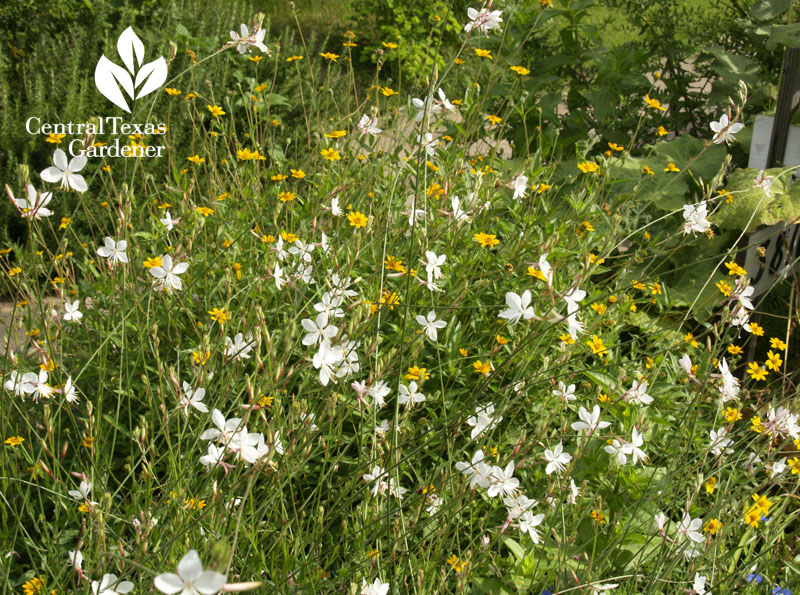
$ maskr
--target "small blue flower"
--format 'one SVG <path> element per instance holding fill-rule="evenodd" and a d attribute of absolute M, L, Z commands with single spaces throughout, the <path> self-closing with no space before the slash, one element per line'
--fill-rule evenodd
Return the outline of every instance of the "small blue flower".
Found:
<path fill-rule="evenodd" d="M 787 588 L 775 587 L 772 592 L 773 595 L 791 595 L 791 591 Z"/>
<path fill-rule="evenodd" d="M 754 582 L 758 585 L 763 581 L 763 577 L 760 573 L 758 574 L 751 573 L 747 575 L 747 581 L 752 583 L 754 579 L 756 581 Z"/>

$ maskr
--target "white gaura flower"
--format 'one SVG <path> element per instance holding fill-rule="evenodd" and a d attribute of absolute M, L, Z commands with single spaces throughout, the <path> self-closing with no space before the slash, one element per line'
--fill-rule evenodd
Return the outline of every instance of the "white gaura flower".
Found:
<path fill-rule="evenodd" d="M 429 282 L 440 279 L 442 276 L 441 268 L 444 264 L 446 260 L 446 255 L 437 255 L 431 251 L 426 251 L 426 262 L 425 264 L 428 281 Z"/>
<path fill-rule="evenodd" d="M 628 450 L 627 446 L 620 443 L 618 439 L 613 439 L 611 444 L 607 444 L 604 448 L 605 452 L 611 455 L 614 460 L 620 465 L 626 464 Z"/>
<path fill-rule="evenodd" d="M 487 488 L 490 486 L 490 476 L 493 468 L 484 462 L 484 453 L 481 448 L 477 448 L 470 462 L 466 462 L 460 461 L 455 464 L 457 470 L 468 477 L 470 488 L 480 487 Z"/>
<path fill-rule="evenodd" d="M 62 190 L 70 188 L 78 192 L 85 192 L 88 188 L 84 178 L 75 172 L 81 171 L 87 163 L 87 157 L 84 155 L 73 157 L 68 164 L 66 153 L 60 149 L 56 149 L 53 156 L 54 166 L 48 167 L 39 174 L 44 181 L 51 183 L 60 182 Z"/>
<path fill-rule="evenodd" d="M 633 381 L 631 388 L 627 391 L 623 397 L 626 402 L 648 405 L 653 402 L 653 398 L 647 393 L 648 385 L 646 380 L 640 381 Z"/>
<path fill-rule="evenodd" d="M 540 536 L 536 529 L 543 521 L 546 515 L 542 514 L 534 515 L 532 511 L 528 510 L 521 517 L 518 526 L 519 530 L 523 533 L 528 533 L 535 544 L 540 543 Z"/>
<path fill-rule="evenodd" d="M 535 317 L 535 313 L 533 308 L 530 304 L 532 298 L 530 290 L 525 290 L 521 296 L 514 292 L 506 292 L 505 297 L 508 308 L 499 314 L 500 318 L 506 319 L 512 324 L 516 324 L 521 319 L 529 320 Z"/>
<path fill-rule="evenodd" d="M 154 582 L 155 588 L 168 595 L 214 595 L 220 591 L 226 582 L 226 576 L 215 571 L 203 569 L 202 563 L 196 550 L 190 549 L 178 564 L 177 573 L 162 573 L 155 577 Z"/>
<path fill-rule="evenodd" d="M 199 411 L 204 413 L 208 413 L 208 407 L 202 402 L 207 391 L 203 388 L 192 389 L 191 385 L 184 381 L 183 384 L 183 393 L 180 399 L 180 405 L 184 410 L 185 415 L 188 416 L 189 412 L 189 406 L 193 407 Z"/>
<path fill-rule="evenodd" d="M 388 474 L 383 468 L 376 464 L 369 473 L 363 475 L 362 477 L 368 484 L 372 484 L 371 493 L 373 497 L 383 493 L 388 489 Z"/>
<path fill-rule="evenodd" d="M 338 217 L 343 217 L 344 213 L 339 204 L 339 196 L 334 196 L 331 200 L 331 204 L 329 208 L 333 216 Z"/>
<path fill-rule="evenodd" d="M 569 453 L 563 452 L 563 444 L 559 443 L 553 450 L 545 449 L 544 454 L 544 458 L 548 463 L 545 470 L 547 475 L 551 474 L 555 471 L 560 472 L 564 471 L 565 467 L 572 459 L 572 457 Z"/>
<path fill-rule="evenodd" d="M 332 346 L 329 340 L 325 339 L 321 343 L 318 350 L 313 357 L 312 362 L 315 368 L 319 370 L 319 378 L 322 385 L 326 387 L 335 372 L 336 367 L 344 358 L 344 353 L 341 346 Z"/>
<path fill-rule="evenodd" d="M 133 583 L 129 581 L 120 581 L 115 574 L 104 574 L 101 581 L 92 581 L 91 585 L 92 593 L 94 595 L 123 595 L 130 592 L 134 587 Z"/>
<path fill-rule="evenodd" d="M 75 302 L 71 303 L 68 302 L 64 304 L 65 312 L 62 318 L 66 321 L 77 322 L 84 316 L 79 310 L 80 306 L 80 300 L 76 300 Z"/>
<path fill-rule="evenodd" d="M 217 427 L 205 430 L 200 436 L 200 440 L 217 440 L 223 445 L 227 444 L 236 432 L 243 428 L 246 432 L 246 427 L 241 426 L 242 418 L 233 418 L 226 420 L 221 412 L 215 408 L 211 414 L 211 421 Z"/>
<path fill-rule="evenodd" d="M 594 405 L 592 412 L 590 414 L 582 405 L 579 410 L 579 417 L 581 421 L 571 423 L 572 429 L 576 431 L 587 431 L 590 435 L 597 429 L 601 430 L 609 427 L 612 423 L 604 421 L 602 423 L 600 420 L 601 411 L 599 405 Z"/>
<path fill-rule="evenodd" d="M 38 373 L 32 372 L 25 373 L 22 377 L 22 385 L 21 390 L 26 394 L 31 394 L 35 400 L 42 398 L 48 398 L 54 393 L 55 389 L 48 384 L 48 372 L 41 369 Z"/>
<path fill-rule="evenodd" d="M 577 399 L 575 395 L 576 385 L 571 383 L 568 387 L 564 382 L 559 381 L 557 388 L 552 391 L 553 396 L 555 396 L 564 401 L 567 402 L 573 401 Z"/>
<path fill-rule="evenodd" d="M 523 172 L 514 178 L 513 184 L 514 192 L 512 199 L 517 200 L 525 197 L 528 185 L 529 179 Z"/>
<path fill-rule="evenodd" d="M 276 287 L 279 291 L 286 282 L 286 279 L 283 275 L 283 270 L 276 262 L 274 270 L 273 275 L 275 282 Z"/>
<path fill-rule="evenodd" d="M 224 447 L 221 448 L 213 444 L 209 444 L 207 454 L 200 457 L 199 462 L 208 470 L 220 465 L 225 454 L 225 450 Z"/>
<path fill-rule="evenodd" d="M 418 386 L 415 381 L 411 381 L 408 386 L 400 383 L 399 390 L 399 394 L 398 398 L 399 404 L 409 407 L 417 403 L 425 402 L 426 398 L 424 394 L 418 391 Z"/>
<path fill-rule="evenodd" d="M 391 389 L 385 381 L 380 380 L 366 390 L 366 394 L 372 398 L 374 406 L 380 408 L 386 405 L 385 398 L 391 393 Z"/>
<path fill-rule="evenodd" d="M 487 493 L 489 497 L 502 496 L 512 496 L 519 486 L 519 479 L 512 477 L 516 466 L 513 460 L 507 464 L 505 469 L 498 466 L 493 466 L 490 476 L 490 485 Z"/>
<path fill-rule="evenodd" d="M 522 514 L 536 504 L 535 500 L 529 498 L 523 494 L 516 496 L 511 496 L 505 497 L 503 501 L 505 506 L 507 507 L 507 518 L 511 520 L 519 518 Z"/>
<path fill-rule="evenodd" d="M 170 231 L 179 223 L 180 219 L 173 219 L 171 216 L 169 211 L 166 211 L 164 218 L 158 219 L 166 229 L 168 231 Z"/>
<path fill-rule="evenodd" d="M 428 132 L 423 135 L 418 135 L 416 140 L 420 145 L 426 152 L 428 156 L 432 157 L 436 156 L 435 155 L 436 146 L 440 143 L 438 139 L 434 138 L 432 133 Z"/>
<path fill-rule="evenodd" d="M 79 549 L 74 551 L 69 551 L 68 553 L 69 563 L 78 571 L 82 571 L 82 566 L 83 556 Z"/>
<path fill-rule="evenodd" d="M 698 595 L 711 595 L 710 591 L 706 591 L 706 577 L 698 572 L 696 572 L 694 578 L 692 588 L 692 593 Z"/>
<path fill-rule="evenodd" d="M 24 375 L 20 374 L 18 371 L 14 370 L 9 375 L 4 383 L 4 387 L 7 391 L 12 392 L 17 396 L 22 396 L 26 394 L 23 388 L 23 381 Z"/>
<path fill-rule="evenodd" d="M 156 287 L 168 291 L 174 290 L 179 292 L 182 288 L 182 280 L 177 276 L 185 273 L 188 269 L 188 263 L 173 263 L 172 255 L 166 254 L 162 257 L 162 262 L 161 266 L 153 267 L 147 270 L 156 280 Z"/>
<path fill-rule="evenodd" d="M 494 417 L 494 404 L 490 402 L 486 406 L 477 408 L 475 416 L 470 416 L 466 421 L 468 425 L 472 426 L 471 439 L 474 439 L 485 431 L 489 431 L 495 428 L 503 418 L 500 416 Z"/>
<path fill-rule="evenodd" d="M 388 595 L 390 586 L 390 583 L 384 583 L 378 578 L 377 577 L 371 585 L 367 583 L 366 579 L 362 579 L 362 586 L 359 595 Z"/>
<path fill-rule="evenodd" d="M 340 307 L 343 302 L 343 298 L 339 295 L 333 295 L 329 292 L 325 292 L 322 296 L 321 300 L 313 306 L 316 311 L 321 313 L 323 312 L 332 318 L 340 318 L 344 317 L 344 312 Z"/>
<path fill-rule="evenodd" d="M 711 228 L 711 224 L 707 218 L 708 213 L 706 201 L 702 201 L 696 205 L 684 204 L 683 211 L 684 223 L 681 230 L 684 234 L 692 233 L 693 234 L 699 232 L 704 233 Z"/>
<path fill-rule="evenodd" d="M 567 311 L 570 316 L 576 313 L 580 308 L 580 302 L 587 296 L 586 291 L 576 288 L 574 288 L 563 295 L 563 299 L 567 304 Z"/>
<path fill-rule="evenodd" d="M 727 144 L 736 139 L 732 136 L 744 128 L 743 123 L 730 123 L 729 118 L 727 114 L 723 114 L 718 122 L 713 120 L 710 124 L 710 127 L 715 134 L 713 138 L 713 143 L 718 144 L 724 142 Z"/>
<path fill-rule="evenodd" d="M 631 442 L 626 446 L 627 454 L 631 455 L 634 465 L 640 462 L 643 462 L 647 460 L 647 456 L 640 447 L 643 446 L 643 438 L 634 426 L 632 433 Z"/>
<path fill-rule="evenodd" d="M 382 133 L 382 129 L 377 127 L 377 116 L 375 115 L 371 116 L 364 114 L 359 121 L 357 125 L 357 130 L 362 136 L 368 134 L 375 136 Z"/>
<path fill-rule="evenodd" d="M 732 297 L 742 309 L 749 311 L 753 310 L 754 306 L 750 298 L 754 295 L 754 287 L 747 284 L 747 281 L 741 276 L 736 282 Z"/>
<path fill-rule="evenodd" d="M 112 266 L 118 262 L 127 263 L 128 260 L 126 252 L 127 246 L 127 241 L 123 240 L 117 241 L 107 235 L 104 240 L 104 245 L 97 249 L 97 254 L 103 258 L 107 258 Z"/>
<path fill-rule="evenodd" d="M 463 211 L 460 207 L 460 200 L 458 196 L 451 196 L 451 205 L 453 210 L 452 215 L 456 222 L 464 221 L 465 222 L 469 222 L 470 218 L 467 212 Z"/>
<path fill-rule="evenodd" d="M 709 448 L 715 456 L 720 457 L 726 454 L 730 454 L 734 452 L 733 446 L 733 440 L 727 437 L 727 432 L 724 427 L 720 427 L 719 430 L 710 430 L 710 444 Z"/>
<path fill-rule="evenodd" d="M 76 403 L 78 400 L 78 396 L 76 388 L 70 375 L 69 376 L 62 390 L 62 393 L 67 403 L 72 404 Z"/>
<path fill-rule="evenodd" d="M 249 333 L 245 339 L 242 333 L 237 333 L 233 339 L 226 336 L 225 341 L 226 345 L 225 352 L 225 357 L 236 360 L 241 359 L 250 359 L 250 354 L 255 344 L 252 335 Z"/>
<path fill-rule="evenodd" d="M 91 501 L 90 497 L 93 483 L 82 480 L 77 490 L 69 490 L 68 495 L 77 501 L 83 502 L 93 506 L 97 504 L 97 502 Z"/>
<path fill-rule="evenodd" d="M 468 33 L 473 30 L 477 30 L 488 35 L 488 31 L 495 29 L 500 29 L 502 20 L 502 11 L 498 10 L 491 11 L 487 8 L 483 8 L 477 11 L 475 8 L 468 8 L 468 15 L 470 22 L 465 25 L 464 30 Z"/>
<path fill-rule="evenodd" d="M 678 526 L 678 534 L 696 543 L 703 543 L 705 540 L 700 530 L 703 524 L 702 518 L 698 518 L 692 519 L 689 513 L 685 512 L 682 520 Z"/>
<path fill-rule="evenodd" d="M 33 219 L 40 219 L 43 217 L 48 217 L 52 215 L 52 211 L 45 207 L 52 199 L 52 192 L 46 192 L 38 193 L 32 184 L 27 184 L 27 198 L 15 198 L 14 201 L 18 209 L 20 210 L 23 217 L 29 217 Z"/>
<path fill-rule="evenodd" d="M 449 101 L 443 89 L 440 87 L 438 90 L 439 99 L 434 101 L 436 104 L 445 110 L 453 113 L 456 109 L 455 105 Z"/>
<path fill-rule="evenodd" d="M 417 98 L 412 98 L 412 105 L 417 109 L 417 113 L 415 117 L 415 122 L 420 122 L 425 115 L 427 104 L 429 107 L 429 114 L 434 115 L 440 113 L 442 110 L 442 106 L 433 104 L 431 96 L 424 100 Z"/>
<path fill-rule="evenodd" d="M 767 176 L 765 171 L 761 170 L 758 176 L 753 180 L 754 188 L 760 188 L 764 193 L 766 197 L 770 198 L 774 196 L 774 191 L 772 188 L 775 178 L 772 176 Z"/>
<path fill-rule="evenodd" d="M 302 319 L 301 324 L 306 333 L 302 340 L 302 344 L 308 346 L 327 341 L 335 337 L 338 332 L 338 327 L 328 324 L 329 318 L 327 313 L 321 312 L 314 320 L 308 319 Z"/>
<path fill-rule="evenodd" d="M 308 263 L 312 262 L 312 253 L 316 245 L 310 243 L 306 244 L 301 240 L 296 240 L 289 249 L 288 252 L 293 255 L 298 256 L 303 260 Z"/>
<path fill-rule="evenodd" d="M 427 318 L 421 315 L 417 315 L 416 318 L 417 323 L 423 327 L 422 330 L 427 335 L 430 340 L 436 342 L 438 339 L 438 330 L 446 327 L 447 323 L 442 320 L 437 320 L 435 311 L 433 309 L 428 313 Z"/>
<path fill-rule="evenodd" d="M 241 24 L 240 29 L 240 35 L 233 31 L 230 32 L 230 36 L 236 46 L 238 52 L 243 54 L 249 51 L 251 47 L 256 47 L 264 53 L 270 55 L 270 51 L 263 43 L 266 33 L 266 29 L 259 28 L 251 34 L 245 24 Z"/>

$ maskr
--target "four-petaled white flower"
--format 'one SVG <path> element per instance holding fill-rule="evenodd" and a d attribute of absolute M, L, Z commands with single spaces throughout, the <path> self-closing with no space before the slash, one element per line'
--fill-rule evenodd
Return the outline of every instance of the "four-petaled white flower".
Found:
<path fill-rule="evenodd" d="M 566 465 L 572 460 L 572 455 L 563 451 L 563 444 L 559 443 L 553 450 L 545 449 L 544 456 L 548 463 L 545 470 L 547 475 L 549 475 L 556 471 L 560 473 L 564 470 Z"/>
<path fill-rule="evenodd" d="M 435 156 L 435 151 L 436 147 L 439 143 L 438 139 L 434 138 L 432 133 L 428 132 L 423 135 L 418 135 L 416 140 L 431 158 Z"/>
<path fill-rule="evenodd" d="M 166 254 L 162 258 L 162 264 L 148 269 L 149 273 L 156 279 L 156 288 L 168 291 L 174 290 L 178 291 L 182 289 L 182 280 L 177 276 L 185 273 L 188 269 L 188 263 L 173 263 L 172 255 Z"/>
<path fill-rule="evenodd" d="M 327 313 L 322 312 L 313 320 L 304 318 L 301 322 L 302 327 L 307 333 L 302 340 L 302 344 L 307 346 L 314 345 L 319 342 L 325 342 L 335 337 L 338 332 L 337 326 L 329 325 L 329 317 Z"/>
<path fill-rule="evenodd" d="M 575 384 L 571 384 L 568 386 L 563 382 L 559 381 L 557 388 L 552 391 L 552 394 L 562 400 L 568 402 L 576 400 L 577 398 L 575 394 L 576 386 Z"/>
<path fill-rule="evenodd" d="M 506 292 L 505 297 L 508 308 L 499 314 L 499 317 L 506 319 L 512 324 L 516 324 L 521 318 L 527 320 L 534 318 L 535 314 L 533 307 L 530 305 L 532 297 L 530 290 L 525 290 L 521 296 L 514 292 Z"/>
<path fill-rule="evenodd" d="M 429 339 L 435 342 L 438 338 L 438 330 L 446 327 L 447 323 L 442 320 L 437 320 L 435 311 L 433 309 L 428 313 L 427 318 L 421 315 L 417 315 L 416 318 L 417 323 L 423 327 L 421 331 L 425 332 Z"/>
<path fill-rule="evenodd" d="M 70 375 L 67 380 L 62 389 L 62 393 L 64 398 L 69 404 L 73 404 L 78 401 L 78 397 L 77 390 Z"/>
<path fill-rule="evenodd" d="M 377 577 L 371 585 L 367 583 L 366 579 L 362 579 L 362 587 L 359 595 L 388 595 L 390 583 L 384 583 L 378 578 Z"/>
<path fill-rule="evenodd" d="M 41 398 L 49 398 L 55 390 L 48 383 L 48 374 L 46 370 L 41 370 L 37 373 L 33 372 L 26 372 L 22 377 L 22 384 L 21 389 L 23 393 L 32 395 L 35 401 Z"/>
<path fill-rule="evenodd" d="M 528 185 L 529 179 L 523 172 L 514 178 L 513 185 L 514 190 L 513 199 L 517 200 L 525 197 Z"/>
<path fill-rule="evenodd" d="M 484 462 L 484 453 L 481 448 L 477 448 L 470 462 L 465 462 L 461 461 L 457 462 L 455 466 L 457 470 L 468 477 L 470 488 L 480 487 L 484 488 L 488 488 L 491 480 L 490 476 L 493 468 Z"/>
<path fill-rule="evenodd" d="M 72 158 L 68 164 L 66 153 L 60 149 L 56 149 L 53 156 L 54 166 L 48 167 L 40 173 L 41 178 L 47 182 L 53 183 L 60 182 L 62 190 L 70 188 L 78 192 L 85 192 L 88 188 L 84 178 L 75 172 L 81 171 L 87 162 L 87 158 L 84 154 Z"/>
<path fill-rule="evenodd" d="M 76 300 L 75 302 L 71 303 L 67 302 L 64 304 L 65 312 L 62 318 L 66 321 L 77 322 L 84 316 L 79 310 L 80 304 L 80 300 Z"/>
<path fill-rule="evenodd" d="M 233 339 L 226 336 L 225 339 L 226 346 L 225 351 L 225 357 L 236 360 L 241 359 L 250 359 L 250 353 L 254 346 L 252 335 L 249 333 L 245 339 L 242 333 L 237 333 Z"/>
<path fill-rule="evenodd" d="M 319 378 L 322 385 L 326 387 L 333 375 L 334 375 L 336 366 L 344 360 L 344 351 L 340 345 L 332 346 L 327 338 L 322 341 L 318 350 L 313 357 L 312 363 L 315 368 L 319 370 Z"/>
<path fill-rule="evenodd" d="M 582 405 L 579 410 L 579 417 L 581 421 L 571 423 L 572 429 L 576 431 L 587 431 L 591 434 L 597 429 L 604 429 L 610 426 L 611 422 L 601 421 L 600 420 L 601 411 L 599 405 L 594 405 L 592 412 L 590 414 Z"/>
<path fill-rule="evenodd" d="M 738 122 L 734 123 L 730 123 L 729 118 L 727 114 L 723 114 L 718 121 L 713 121 L 710 123 L 710 127 L 715 134 L 713 138 L 713 143 L 718 144 L 725 142 L 726 144 L 736 139 L 732 136 L 744 128 L 743 124 Z"/>
<path fill-rule="evenodd" d="M 134 588 L 134 584 L 129 581 L 122 581 L 114 574 L 104 574 L 100 582 L 96 581 L 92 581 L 91 585 L 92 595 L 123 595 L 130 592 Z"/>
<path fill-rule="evenodd" d="M 490 476 L 490 485 L 487 492 L 489 497 L 502 496 L 512 496 L 520 484 L 519 479 L 512 477 L 515 469 L 515 464 L 512 459 L 504 469 L 498 466 L 493 466 Z"/>
<path fill-rule="evenodd" d="M 643 404 L 648 405 L 653 402 L 653 398 L 647 393 L 648 385 L 646 380 L 640 381 L 633 381 L 631 388 L 625 393 L 624 398 L 625 401 L 637 404 Z"/>
<path fill-rule="evenodd" d="M 83 502 L 93 506 L 97 504 L 97 502 L 91 501 L 90 496 L 92 488 L 92 483 L 82 480 L 77 490 L 69 490 L 67 494 L 75 500 Z"/>
<path fill-rule="evenodd" d="M 362 475 L 363 479 L 369 484 L 373 484 L 371 490 L 372 496 L 376 496 L 385 492 L 388 488 L 388 474 L 383 468 L 376 464 L 369 473 Z"/>
<path fill-rule="evenodd" d="M 428 282 L 440 279 L 442 276 L 441 268 L 444 264 L 446 260 L 446 255 L 437 255 L 431 251 L 426 251 L 426 262 L 425 264 Z"/>
<path fill-rule="evenodd" d="M 426 398 L 424 394 L 418 391 L 418 386 L 415 381 L 411 381 L 408 386 L 400 383 L 398 399 L 399 404 L 409 407 L 416 403 L 424 402 Z"/>
<path fill-rule="evenodd" d="M 696 595 L 711 595 L 711 593 L 706 590 L 706 577 L 698 572 L 696 572 L 694 578 L 692 588 L 692 593 Z"/>
<path fill-rule="evenodd" d="M 475 416 L 470 416 L 466 421 L 468 425 L 472 426 L 471 439 L 475 439 L 479 435 L 496 427 L 503 418 L 500 416 L 494 417 L 494 404 L 490 402 L 486 406 L 477 408 Z"/>
<path fill-rule="evenodd" d="M 107 235 L 104 240 L 104 245 L 97 249 L 97 254 L 102 257 L 109 259 L 111 266 L 118 262 L 127 263 L 128 261 L 126 252 L 127 246 L 127 241 L 123 240 L 117 241 Z"/>
<path fill-rule="evenodd" d="M 214 595 L 219 592 L 226 583 L 226 575 L 210 570 L 204 570 L 199 556 L 196 550 L 190 549 L 180 561 L 177 568 L 177 573 L 162 573 L 155 577 L 154 582 L 155 588 L 168 595 Z"/>
<path fill-rule="evenodd" d="M 540 536 L 536 528 L 543 522 L 545 515 L 540 513 L 541 514 L 534 515 L 532 511 L 528 510 L 520 517 L 520 521 L 518 525 L 519 530 L 523 533 L 528 533 L 535 544 L 539 544 L 540 540 Z"/>
<path fill-rule="evenodd" d="M 678 526 L 678 535 L 681 535 L 694 542 L 699 543 L 703 543 L 705 540 L 701 532 L 699 532 L 703 524 L 703 522 L 701 518 L 692 519 L 689 513 L 685 512 L 682 520 Z"/>
<path fill-rule="evenodd" d="M 180 219 L 173 219 L 169 211 L 166 211 L 165 216 L 159 220 L 165 227 L 169 232 L 179 223 Z"/>
<path fill-rule="evenodd" d="M 29 217 L 33 219 L 39 219 L 51 216 L 52 212 L 46 206 L 52 199 L 52 192 L 43 192 L 39 193 L 32 184 L 27 184 L 27 198 L 15 198 L 14 201 L 18 209 L 20 210 L 23 217 Z"/>
<path fill-rule="evenodd" d="M 692 233 L 693 234 L 697 232 L 704 233 L 710 229 L 711 225 L 707 218 L 708 213 L 706 201 L 702 201 L 696 205 L 684 204 L 683 211 L 684 223 L 681 230 L 684 234 Z"/>
<path fill-rule="evenodd" d="M 377 127 L 377 122 L 378 120 L 376 115 L 371 116 L 364 114 L 359 121 L 357 125 L 357 129 L 362 135 L 369 134 L 374 136 L 378 134 L 382 133 L 382 129 Z"/>
<path fill-rule="evenodd" d="M 230 37 L 236 45 L 237 51 L 242 54 L 248 52 L 251 47 L 256 47 L 265 53 L 270 54 L 270 50 L 263 43 L 266 33 L 266 29 L 259 28 L 251 35 L 248 28 L 245 24 L 241 24 L 240 29 L 240 35 L 233 31 L 230 32 Z"/>
<path fill-rule="evenodd" d="M 468 8 L 468 15 L 470 21 L 464 28 L 465 32 L 470 32 L 473 30 L 477 30 L 488 35 L 488 31 L 494 29 L 500 29 L 502 20 L 502 11 L 498 10 L 491 11 L 487 8 L 483 8 L 477 11 L 475 8 Z"/>
<path fill-rule="evenodd" d="M 203 388 L 192 389 L 191 385 L 184 381 L 183 384 L 183 393 L 180 399 L 180 406 L 184 409 L 184 413 L 188 416 L 189 412 L 189 406 L 193 407 L 199 411 L 204 413 L 208 413 L 208 407 L 202 402 L 207 391 Z"/>

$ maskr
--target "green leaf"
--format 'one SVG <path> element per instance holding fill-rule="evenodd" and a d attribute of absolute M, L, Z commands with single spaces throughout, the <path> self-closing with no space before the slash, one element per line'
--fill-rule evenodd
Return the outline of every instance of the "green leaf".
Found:
<path fill-rule="evenodd" d="M 800 47 L 800 22 L 786 25 L 773 25 L 770 30 L 770 35 L 766 43 L 766 47 L 771 50 L 775 48 L 778 44 L 790 47 Z"/>
<path fill-rule="evenodd" d="M 519 543 L 515 540 L 511 538 L 506 536 L 501 536 L 500 540 L 512 553 L 516 557 L 518 561 L 525 559 L 525 552 Z"/>
<path fill-rule="evenodd" d="M 751 15 L 753 19 L 763 21 L 770 20 L 786 12 L 791 7 L 791 0 L 762 0 L 751 7 Z"/>
<path fill-rule="evenodd" d="M 747 231 L 752 231 L 760 225 L 772 225 L 781 221 L 790 221 L 800 216 L 800 193 L 793 188 L 791 192 L 786 192 L 784 182 L 778 175 L 782 172 L 782 168 L 765 169 L 765 175 L 773 177 L 771 188 L 773 196 L 768 198 L 760 187 L 755 187 L 754 181 L 760 174 L 759 170 L 745 168 L 734 171 L 725 186 L 733 195 L 733 203 L 722 205 L 713 222 L 724 228 Z"/>

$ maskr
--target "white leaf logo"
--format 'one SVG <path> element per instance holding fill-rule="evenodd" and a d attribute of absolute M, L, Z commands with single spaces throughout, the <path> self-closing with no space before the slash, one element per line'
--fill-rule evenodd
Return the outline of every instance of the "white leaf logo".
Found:
<path fill-rule="evenodd" d="M 161 57 L 142 66 L 145 50 L 143 43 L 130 26 L 120 36 L 117 43 L 118 53 L 126 68 L 122 68 L 103 55 L 98 62 L 95 71 L 95 82 L 99 92 L 117 106 L 130 113 L 131 110 L 123 91 L 127 94 L 131 101 L 142 97 L 158 89 L 165 81 L 167 77 L 167 64 L 165 59 Z"/>

